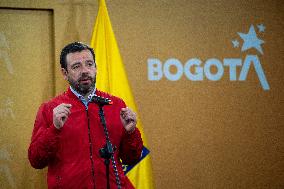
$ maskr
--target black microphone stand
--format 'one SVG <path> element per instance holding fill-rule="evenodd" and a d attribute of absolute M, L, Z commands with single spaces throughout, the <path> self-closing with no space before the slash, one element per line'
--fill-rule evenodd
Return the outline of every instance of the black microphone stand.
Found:
<path fill-rule="evenodd" d="M 120 189 L 121 189 L 121 186 L 119 177 L 116 165 L 114 158 L 114 154 L 115 146 L 114 148 L 110 140 L 108 130 L 106 125 L 105 114 L 104 116 L 103 106 L 108 104 L 100 103 L 99 102 L 99 101 L 97 103 L 99 107 L 99 114 L 100 120 L 103 126 L 106 139 L 106 145 L 102 148 L 99 151 L 100 156 L 105 159 L 104 164 L 105 162 L 106 170 L 106 175 L 107 185 L 107 189 L 111 189 L 110 188 L 109 169 L 110 159 L 112 160 L 114 171 L 116 179 L 117 188 Z"/>

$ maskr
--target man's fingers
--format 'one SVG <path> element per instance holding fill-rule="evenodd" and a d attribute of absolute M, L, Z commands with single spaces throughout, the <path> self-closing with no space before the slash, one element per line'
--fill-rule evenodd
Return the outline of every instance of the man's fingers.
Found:
<path fill-rule="evenodd" d="M 128 108 L 124 108 L 123 110 L 122 108 L 121 115 L 122 119 L 128 124 L 131 122 L 133 122 L 135 125 L 136 121 L 136 115 L 133 111 Z"/>
<path fill-rule="evenodd" d="M 67 110 L 70 114 L 70 110 L 72 106 L 71 104 L 66 104 L 64 103 L 60 105 L 62 106 L 58 108 L 61 109 L 62 107 L 63 110 Z"/>
<path fill-rule="evenodd" d="M 62 105 L 67 108 L 69 109 L 73 106 L 71 104 L 67 104 L 63 103 Z"/>
<path fill-rule="evenodd" d="M 137 117 L 136 116 L 133 112 L 126 112 L 122 115 L 124 119 L 129 120 L 133 120 Z"/>
<path fill-rule="evenodd" d="M 135 114 L 134 115 L 136 114 L 132 111 L 132 110 L 127 107 L 126 108 L 122 108 L 120 112 L 120 114 L 126 116 Z"/>
<path fill-rule="evenodd" d="M 66 108 L 65 108 L 58 110 L 57 114 L 58 113 L 66 113 L 68 116 L 71 112 L 70 109 Z"/>
<path fill-rule="evenodd" d="M 55 108 L 58 109 L 69 109 L 73 106 L 71 104 L 67 104 L 63 103 L 59 105 Z"/>
<path fill-rule="evenodd" d="M 134 112 L 130 109 L 127 107 L 126 108 L 122 108 L 120 112 L 121 120 L 123 124 L 123 125 L 127 132 L 133 132 L 136 126 L 137 120 L 135 112 Z"/>
<path fill-rule="evenodd" d="M 67 104 L 63 103 L 59 105 L 53 109 L 53 122 L 54 124 L 57 129 L 61 128 L 66 121 L 69 115 L 70 113 L 71 115 L 71 110 L 69 109 L 73 106 L 71 104 Z"/>
<path fill-rule="evenodd" d="M 61 113 L 57 113 L 56 116 L 57 117 L 59 118 L 63 117 L 67 117 L 69 114 L 65 112 L 59 112 Z"/>
<path fill-rule="evenodd" d="M 63 103 L 61 104 L 54 109 L 55 113 L 68 112 L 70 114 L 71 113 L 70 108 L 73 106 L 71 104 L 67 104 Z"/>

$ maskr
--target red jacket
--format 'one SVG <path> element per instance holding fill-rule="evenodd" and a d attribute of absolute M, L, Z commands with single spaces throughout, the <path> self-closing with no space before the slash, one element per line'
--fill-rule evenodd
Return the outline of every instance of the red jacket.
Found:
<path fill-rule="evenodd" d="M 34 168 L 40 169 L 48 166 L 47 180 L 49 189 L 58 188 L 75 189 L 84 188 L 89 189 L 93 188 L 100 189 L 106 189 L 106 174 L 104 160 L 99 154 L 99 149 L 105 145 L 105 134 L 98 113 L 99 109 L 97 105 L 93 103 L 89 103 L 87 110 L 81 101 L 69 90 L 46 103 L 42 104 L 38 111 L 28 152 L 29 160 L 31 164 Z M 121 108 L 125 107 L 125 103 L 120 99 L 100 91 L 96 91 L 97 95 L 111 99 L 114 105 L 108 106 L 104 106 L 104 112 L 111 142 L 116 148 L 114 155 L 121 183 L 123 189 L 132 189 L 133 186 L 123 172 L 122 166 L 119 160 L 120 158 L 124 164 L 132 164 L 138 161 L 142 152 L 143 144 L 139 130 L 136 128 L 134 132 L 130 134 L 126 133 L 120 119 L 120 112 Z M 60 130 L 56 129 L 53 125 L 53 109 L 61 103 L 67 103 L 72 104 L 71 113 L 64 125 Z M 110 183 L 111 189 L 117 189 L 112 163 L 110 163 Z M 91 158 L 90 154 L 91 145 L 93 155 Z M 90 127 L 88 128 L 88 119 Z M 93 167 L 91 160 L 93 158 Z M 89 128 L 90 130 L 90 139 L 89 136 Z M 94 169 L 94 175 L 92 172 Z"/>

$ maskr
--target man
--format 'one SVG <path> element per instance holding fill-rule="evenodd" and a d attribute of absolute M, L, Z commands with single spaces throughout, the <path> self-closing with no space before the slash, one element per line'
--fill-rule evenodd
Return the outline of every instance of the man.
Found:
<path fill-rule="evenodd" d="M 99 106 L 91 101 L 95 95 L 110 99 L 114 103 L 110 106 L 103 106 L 110 140 L 115 147 L 114 158 L 109 167 L 110 189 L 116 189 L 119 185 L 124 189 L 129 189 L 133 188 L 128 178 L 124 175 L 120 158 L 124 164 L 134 164 L 139 160 L 142 150 L 143 144 L 139 130 L 136 127 L 136 116 L 134 112 L 125 106 L 125 103 L 119 98 L 110 95 L 95 88 L 96 80 L 96 68 L 95 55 L 93 49 L 82 43 L 76 42 L 68 45 L 63 48 L 60 56 L 61 71 L 65 79 L 69 82 L 70 86 L 66 92 L 41 105 L 38 111 L 28 152 L 29 160 L 31 164 L 34 168 L 40 169 L 48 166 L 47 180 L 48 188 L 65 188 L 72 189 L 87 188 L 106 189 L 107 183 L 104 159 L 100 157 L 99 150 L 104 147 L 106 143 L 104 129 L 100 121 L 99 113 Z"/>

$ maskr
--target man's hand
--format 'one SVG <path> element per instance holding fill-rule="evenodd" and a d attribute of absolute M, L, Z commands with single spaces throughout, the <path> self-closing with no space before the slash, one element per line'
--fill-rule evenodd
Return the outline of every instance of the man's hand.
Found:
<path fill-rule="evenodd" d="M 128 108 L 122 108 L 120 112 L 120 117 L 123 125 L 125 129 L 128 133 L 132 133 L 135 129 L 137 121 L 136 115 L 132 110 L 127 107 Z"/>
<path fill-rule="evenodd" d="M 53 122 L 54 126 L 58 129 L 61 129 L 66 121 L 68 117 L 71 112 L 70 109 L 72 106 L 71 104 L 67 104 L 63 103 L 59 105 L 53 109 Z"/>

